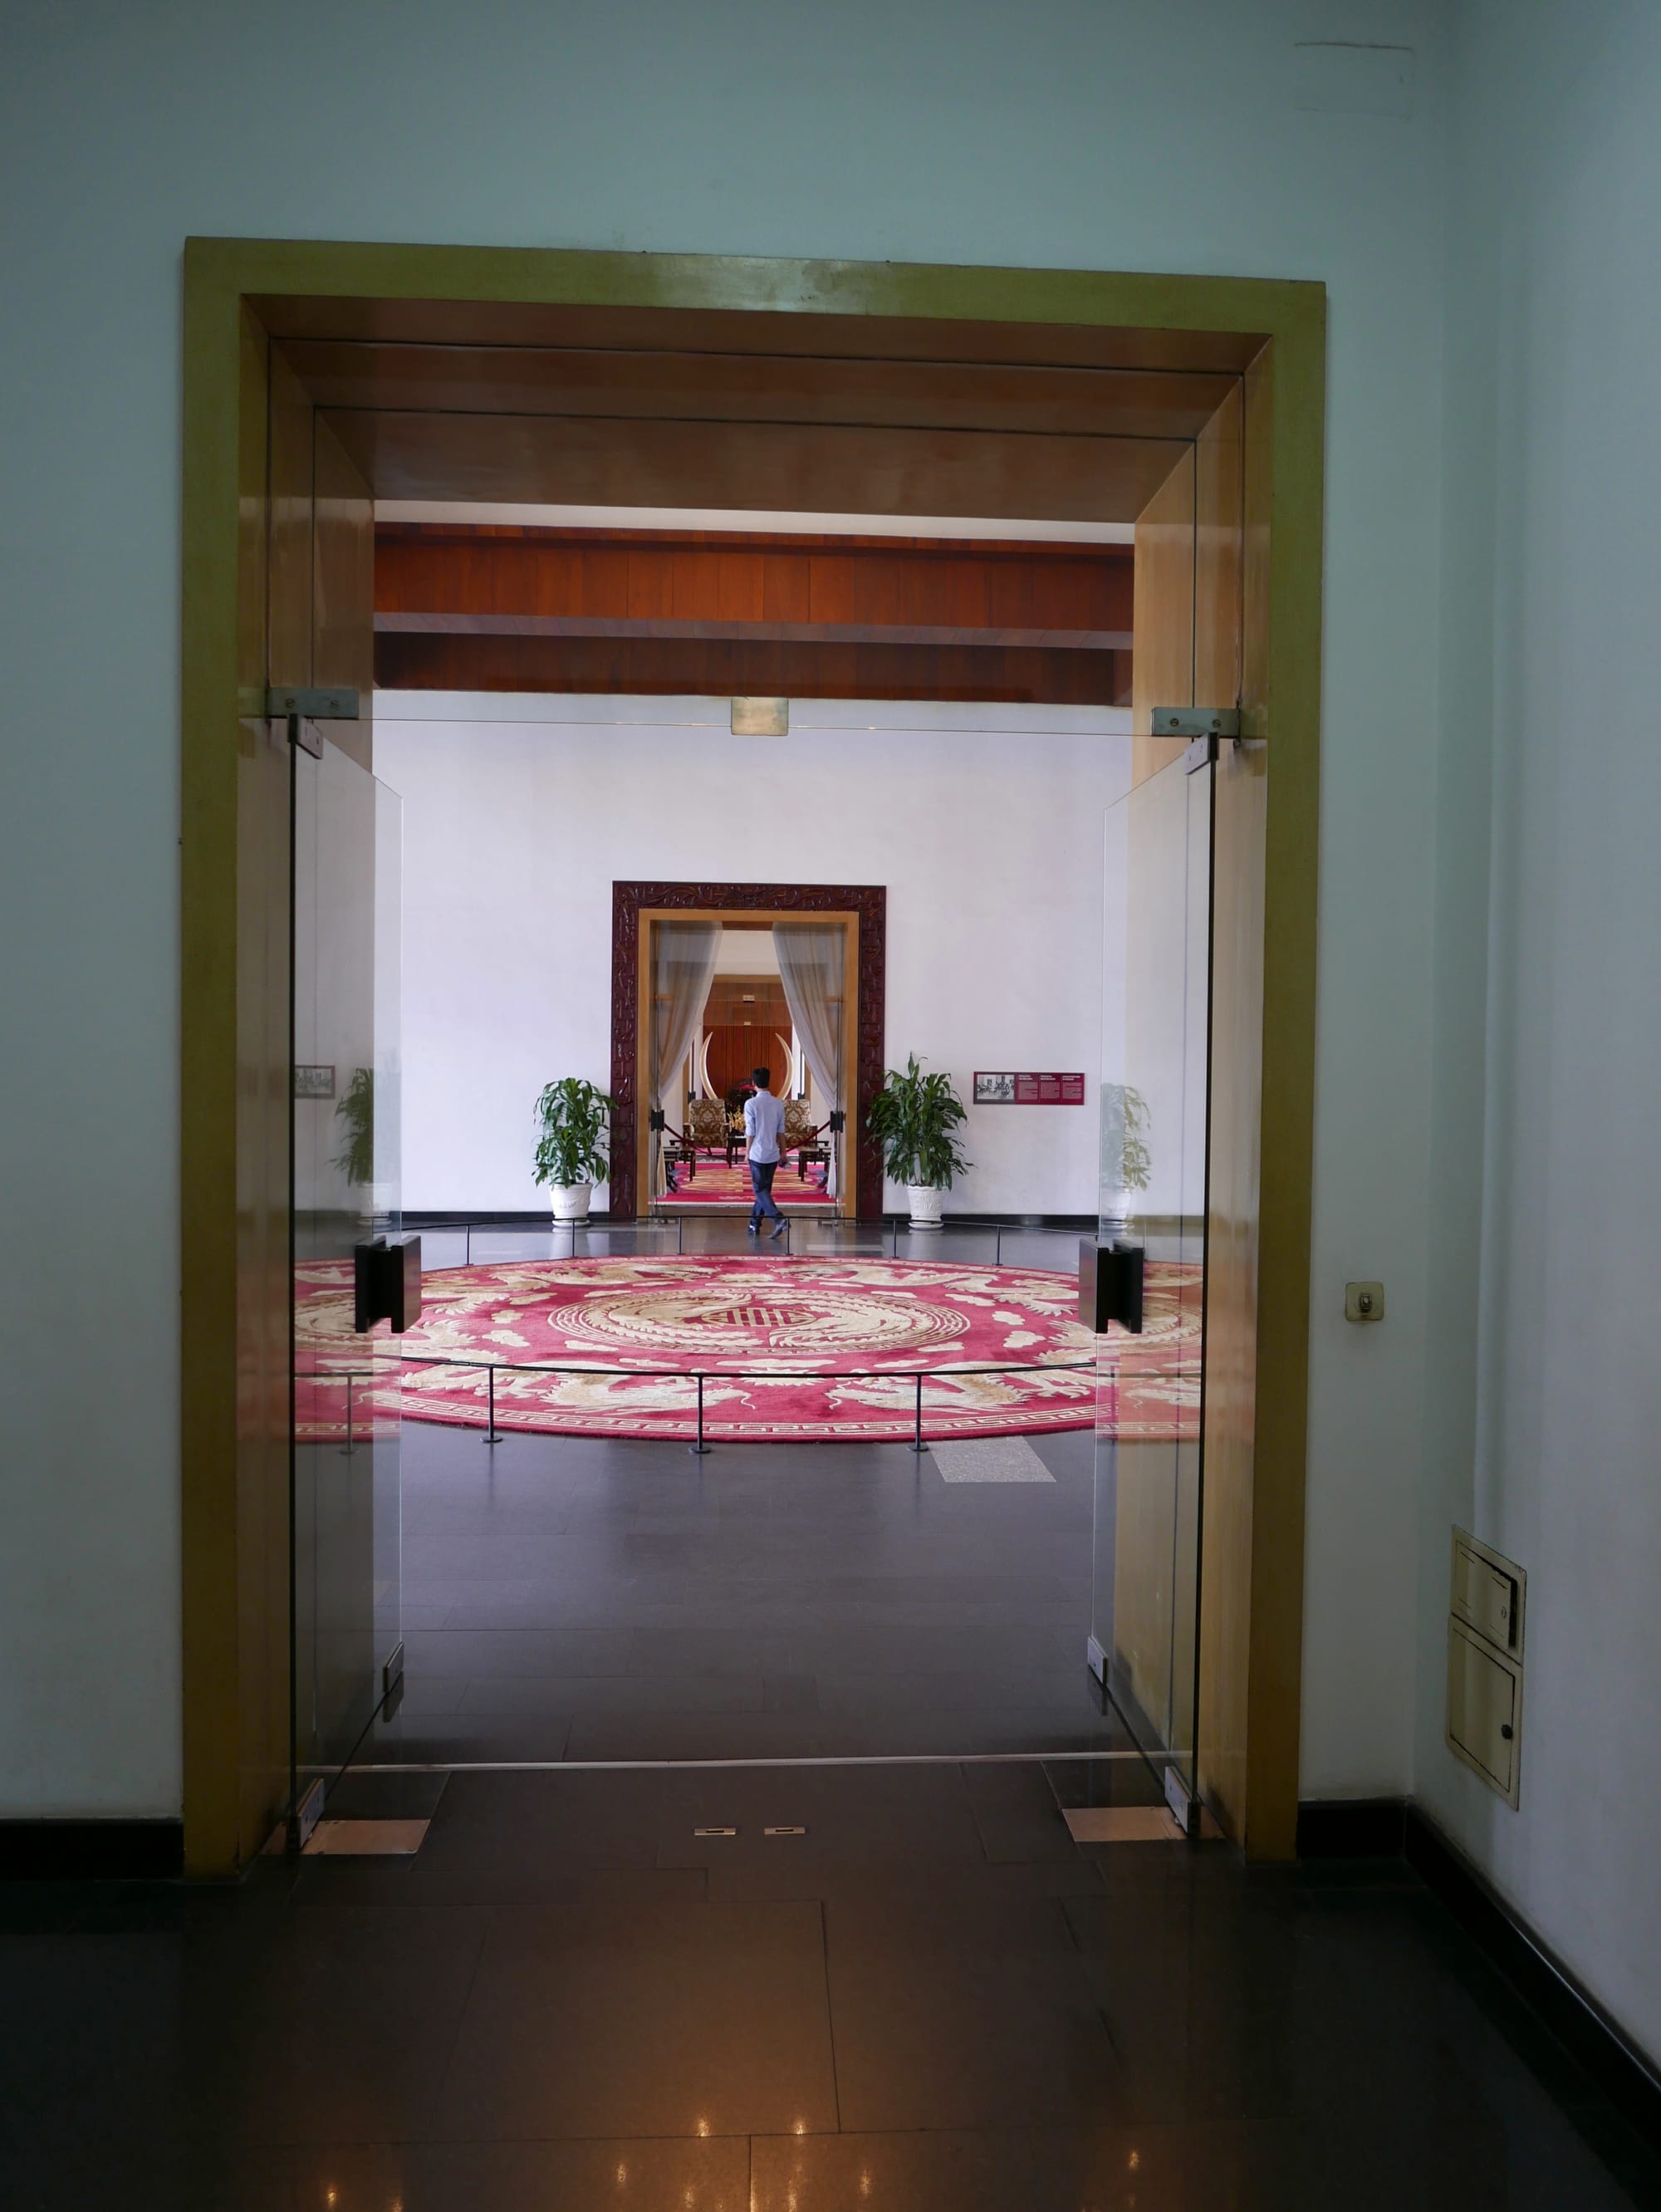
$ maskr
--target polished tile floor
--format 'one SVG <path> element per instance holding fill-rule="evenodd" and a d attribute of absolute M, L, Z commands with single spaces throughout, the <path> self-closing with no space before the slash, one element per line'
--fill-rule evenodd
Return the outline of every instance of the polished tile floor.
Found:
<path fill-rule="evenodd" d="M 475 1431 L 409 1422 L 403 1437 L 404 1703 L 367 1755 L 379 1760 L 630 1759 L 1111 1750 L 1128 1743 L 1084 1663 L 1090 1616 L 1094 1439 L 1080 1431 L 1031 1438 L 1029 1456 L 1045 1480 L 971 1482 L 898 1444 L 724 1445 L 700 1461 L 676 1443 L 513 1436 L 492 1447 Z"/>
<path fill-rule="evenodd" d="M 1394 1863 L 1246 1873 L 1224 1845 L 1074 1845 L 1042 1765 L 945 1765 L 397 1777 L 346 1785 L 362 1809 L 429 1810 L 428 1841 L 413 1861 L 264 1860 L 239 1887 L 15 1885 L 0 1891 L 0 2204 L 21 2212 L 573 2212 L 619 2206 L 641 2212 L 1594 2212 L 1660 2202 L 1654 2166 L 1409 1871 Z"/>

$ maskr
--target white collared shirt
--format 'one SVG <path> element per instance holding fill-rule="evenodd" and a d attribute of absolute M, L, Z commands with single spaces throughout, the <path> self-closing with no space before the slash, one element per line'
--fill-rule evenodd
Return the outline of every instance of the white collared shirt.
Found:
<path fill-rule="evenodd" d="M 761 1164 L 777 1164 L 780 1157 L 778 1139 L 785 1118 L 785 1103 L 769 1091 L 755 1092 L 745 1103 L 744 1114 L 748 1158 Z"/>

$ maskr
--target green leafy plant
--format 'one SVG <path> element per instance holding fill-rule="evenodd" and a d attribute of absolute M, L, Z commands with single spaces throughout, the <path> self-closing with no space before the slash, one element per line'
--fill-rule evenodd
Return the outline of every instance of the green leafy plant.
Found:
<path fill-rule="evenodd" d="M 358 1187 L 373 1182 L 374 1167 L 374 1073 L 371 1068 L 361 1066 L 354 1070 L 346 1091 L 336 1106 L 336 1117 L 342 1125 L 343 1147 L 334 1158 L 334 1165 L 345 1174 L 349 1183 Z"/>
<path fill-rule="evenodd" d="M 906 1071 L 888 1070 L 884 1085 L 868 1110 L 867 1127 L 882 1145 L 886 1171 L 894 1181 L 906 1185 L 950 1189 L 955 1177 L 971 1165 L 954 1133 L 967 1119 L 966 1110 L 948 1075 L 923 1073 L 917 1054 L 912 1054 Z"/>
<path fill-rule="evenodd" d="M 1104 1082 L 1102 1088 L 1102 1182 L 1106 1188 L 1127 1190 L 1144 1190 L 1149 1186 L 1152 1158 L 1147 1141 L 1150 1119 L 1145 1100 L 1133 1086 Z"/>
<path fill-rule="evenodd" d="M 567 1187 L 604 1181 L 609 1174 L 608 1153 L 613 1099 L 584 1079 L 567 1077 L 545 1086 L 534 1109 L 534 1122 L 539 1133 L 535 1155 L 535 1180 L 538 1184 Z"/>

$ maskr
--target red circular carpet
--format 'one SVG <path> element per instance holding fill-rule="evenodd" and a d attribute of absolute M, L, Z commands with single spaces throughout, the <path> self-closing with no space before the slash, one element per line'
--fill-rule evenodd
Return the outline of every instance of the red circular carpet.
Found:
<path fill-rule="evenodd" d="M 1096 1419 L 1098 1385 L 1095 1338 L 1076 1321 L 1075 1281 L 1058 1273 L 955 1263 L 744 1255 L 578 1260 L 438 1270 L 425 1277 L 423 1319 L 393 1346 L 377 1334 L 374 1356 L 396 1359 L 403 1418 L 483 1426 L 488 1407 L 487 1368 L 495 1364 L 495 1417 L 500 1429 L 636 1437 L 689 1437 L 695 1430 L 697 1370 L 705 1374 L 705 1434 L 716 1440 L 893 1440 L 912 1435 L 918 1370 L 930 1370 L 923 1387 L 924 1436 L 971 1437 L 1090 1426 Z M 1150 1268 L 1143 1338 L 1103 1340 L 1102 1415 L 1118 1435 L 1149 1439 L 1191 1432 L 1198 1401 L 1197 1269 Z M 351 1290 L 337 1266 L 300 1270 L 298 1419 L 302 1435 L 336 1436 L 345 1429 L 345 1370 L 363 1364 L 366 1340 L 353 1337 Z M 355 1425 L 373 1425 L 373 1394 L 363 1379 L 355 1384 Z"/>

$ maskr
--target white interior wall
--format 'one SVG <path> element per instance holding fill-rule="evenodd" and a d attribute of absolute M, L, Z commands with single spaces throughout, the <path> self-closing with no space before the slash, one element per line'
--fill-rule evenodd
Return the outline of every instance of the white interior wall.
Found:
<path fill-rule="evenodd" d="M 0 153 L 0 277 L 8 309 L 0 401 L 9 425 L 0 518 L 0 637 L 10 741 L 0 846 L 1 994 L 8 1066 L 29 1073 L 0 1088 L 0 1156 L 27 1169 L 5 1178 L 3 1304 L 6 1543 L 0 1549 L 0 1812 L 163 1814 L 179 1808 L 178 1024 L 180 247 L 191 232 L 1191 271 L 1324 280 L 1330 299 L 1320 1006 L 1304 1728 L 1305 1790 L 1401 1790 L 1409 1779 L 1426 1177 L 1440 331 L 1442 0 L 1167 0 L 1163 5 L 845 0 L 830 39 L 821 13 L 743 0 L 587 9 L 501 0 L 388 22 L 363 0 L 293 0 L 282 10 L 16 0 L 9 9 Z M 1294 44 L 1314 38 L 1414 47 L 1414 110 L 1408 118 L 1308 112 L 1296 105 Z M 1343 1279 L 1358 1273 L 1388 1279 L 1391 1318 L 1363 1342 L 1337 1317 Z M 87 1252 L 129 1296 L 118 1329 L 89 1329 Z M 270 159 L 250 158 L 251 87 L 261 116 L 304 116 L 303 143 L 277 131 Z"/>
<path fill-rule="evenodd" d="M 720 740 L 713 771 L 698 771 L 699 736 L 630 716 L 664 702 L 605 702 L 606 721 L 573 721 L 570 702 L 379 694 L 376 708 L 377 771 L 403 799 L 406 915 L 403 1005 L 404 1205 L 415 1210 L 518 1211 L 547 1202 L 530 1179 L 530 1104 L 545 1082 L 569 1073 L 605 1085 L 610 1068 L 610 932 L 613 879 L 877 883 L 888 890 L 887 1042 L 891 1065 L 912 1051 L 953 1078 L 967 1103 L 976 1066 L 1084 1070 L 1090 1103 L 1079 1109 L 969 1105 L 965 1145 L 973 1164 L 947 1200 L 953 1211 L 1090 1212 L 1097 1189 L 1096 1078 L 1100 1067 L 1103 813 L 1129 785 L 1128 714 L 1057 714 L 1070 728 L 1045 732 L 1042 712 L 889 709 L 879 702 L 823 703 L 785 739 Z M 770 937 L 729 932 L 729 971 L 774 965 Z"/>
<path fill-rule="evenodd" d="M 1654 732 L 1655 517 L 1661 509 L 1661 434 L 1651 367 L 1661 345 L 1655 240 L 1661 225 L 1661 21 L 1652 6 L 1596 0 L 1573 9 L 1482 0 L 1463 15 L 1448 360 L 1446 728 L 1439 805 L 1434 1224 L 1419 1649 L 1417 1793 L 1552 1947 L 1652 2051 L 1661 2051 L 1661 1920 L 1654 1908 L 1661 1788 L 1653 1759 L 1655 1680 L 1661 1674 L 1661 1513 L 1655 1466 L 1661 1397 L 1649 1302 L 1661 1192 L 1654 1119 L 1661 1087 L 1661 763 Z M 1520 1809 L 1513 1813 L 1453 1760 L 1442 1742 L 1450 1528 L 1459 1522 L 1529 1570 Z"/>

